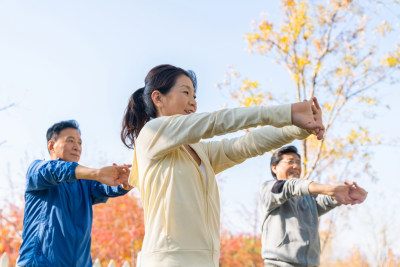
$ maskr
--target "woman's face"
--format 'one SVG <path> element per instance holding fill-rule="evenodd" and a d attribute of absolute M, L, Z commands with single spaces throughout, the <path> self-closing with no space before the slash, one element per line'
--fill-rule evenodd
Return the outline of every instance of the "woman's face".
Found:
<path fill-rule="evenodd" d="M 163 95 L 157 91 L 153 92 L 153 94 L 158 92 L 158 96 L 154 97 L 152 94 L 153 101 L 157 109 L 158 116 L 169 116 L 179 114 L 187 115 L 196 112 L 197 108 L 196 95 L 193 84 L 190 78 L 184 75 L 180 75 L 177 79 L 175 84 L 170 90 L 167 94 Z"/>

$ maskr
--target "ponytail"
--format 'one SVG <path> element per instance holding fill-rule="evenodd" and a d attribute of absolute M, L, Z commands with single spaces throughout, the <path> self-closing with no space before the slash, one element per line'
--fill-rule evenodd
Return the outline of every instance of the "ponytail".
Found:
<path fill-rule="evenodd" d="M 122 124 L 121 139 L 125 146 L 129 148 L 134 148 L 135 141 L 144 125 L 150 120 L 150 117 L 146 111 L 146 105 L 144 99 L 144 87 L 135 91 L 131 96 L 123 118 Z"/>

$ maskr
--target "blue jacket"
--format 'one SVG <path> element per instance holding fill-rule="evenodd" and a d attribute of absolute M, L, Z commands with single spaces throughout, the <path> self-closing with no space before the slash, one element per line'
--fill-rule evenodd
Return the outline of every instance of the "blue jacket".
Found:
<path fill-rule="evenodd" d="M 26 267 L 30 266 L 73 267 L 81 267 L 92 266 L 92 261 L 90 253 L 91 245 L 91 231 L 93 215 L 92 205 L 99 203 L 105 203 L 109 197 L 121 196 L 128 192 L 119 187 L 107 186 L 96 181 L 76 179 L 75 170 L 78 164 L 74 162 L 66 162 L 59 159 L 51 161 L 35 160 L 28 169 L 26 179 L 25 206 L 22 237 L 23 241 L 19 250 L 20 257 L 16 265 Z"/>

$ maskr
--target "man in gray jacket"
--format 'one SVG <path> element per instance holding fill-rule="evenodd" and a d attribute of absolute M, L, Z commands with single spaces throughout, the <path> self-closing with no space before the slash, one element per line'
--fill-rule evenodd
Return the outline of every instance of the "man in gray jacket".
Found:
<path fill-rule="evenodd" d="M 262 256 L 264 260 L 264 266 L 277 266 L 281 267 L 292 266 L 318 266 L 320 262 L 320 243 L 318 231 L 318 217 L 341 204 L 359 204 L 365 200 L 367 192 L 355 183 L 340 185 L 319 184 L 308 180 L 299 179 L 301 172 L 301 162 L 300 157 L 295 146 L 286 146 L 275 151 L 271 159 L 270 167 L 272 175 L 277 180 L 267 181 L 260 188 L 260 210 L 262 218 Z"/>

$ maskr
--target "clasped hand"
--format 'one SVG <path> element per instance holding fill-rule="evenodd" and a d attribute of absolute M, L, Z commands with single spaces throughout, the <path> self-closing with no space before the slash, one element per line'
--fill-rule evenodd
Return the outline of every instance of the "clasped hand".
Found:
<path fill-rule="evenodd" d="M 318 102 L 316 97 L 314 97 L 310 100 L 305 100 L 302 102 L 292 104 L 292 121 L 293 125 L 306 130 L 311 134 L 316 135 L 318 140 L 321 140 L 323 137 L 325 132 L 325 128 L 322 122 L 322 110 Z"/>
<path fill-rule="evenodd" d="M 129 190 L 133 188 L 133 187 L 128 184 L 128 181 L 130 170 L 131 165 L 126 164 L 120 165 L 118 165 L 114 163 L 113 166 L 109 166 L 99 169 L 98 180 L 100 182 L 107 185 L 112 186 L 116 186 L 121 185 L 124 190 Z"/>
<path fill-rule="evenodd" d="M 359 204 L 363 202 L 364 202 L 366 198 L 368 193 L 362 188 L 358 186 L 355 182 L 352 183 L 344 182 L 344 185 L 339 185 L 335 187 L 332 197 L 340 203 L 345 205 L 352 204 L 350 205 Z"/>

